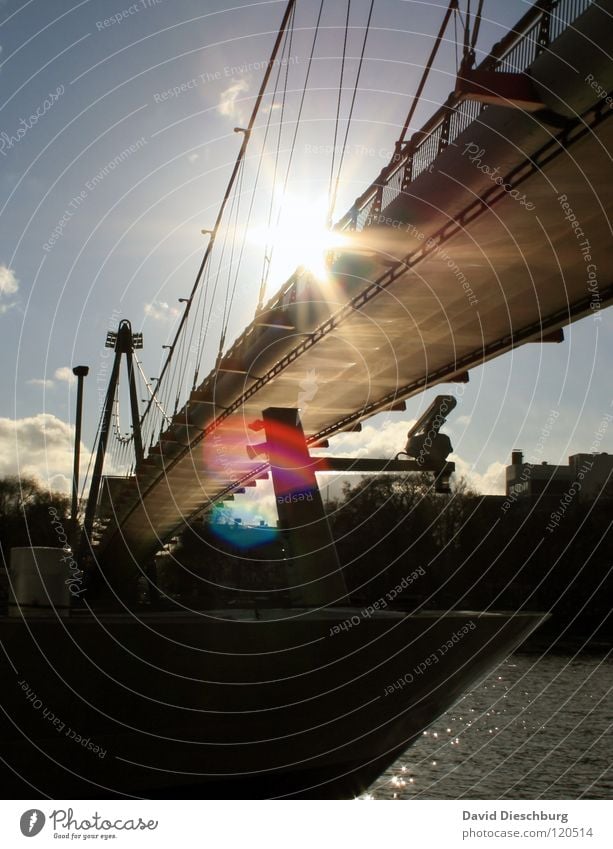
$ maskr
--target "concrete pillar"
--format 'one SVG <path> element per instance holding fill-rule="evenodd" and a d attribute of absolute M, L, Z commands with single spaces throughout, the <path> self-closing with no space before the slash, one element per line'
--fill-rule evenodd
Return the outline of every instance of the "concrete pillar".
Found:
<path fill-rule="evenodd" d="M 328 522 L 297 409 L 287 408 L 268 408 L 262 413 L 279 522 L 289 547 L 290 563 L 288 573 L 294 605 L 319 606 L 347 603 L 347 590 Z"/>

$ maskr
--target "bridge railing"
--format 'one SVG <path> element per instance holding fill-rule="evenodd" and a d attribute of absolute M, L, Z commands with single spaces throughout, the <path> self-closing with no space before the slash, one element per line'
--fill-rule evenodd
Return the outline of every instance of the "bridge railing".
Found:
<path fill-rule="evenodd" d="M 352 208 L 336 225 L 336 229 L 362 231 L 376 215 L 407 189 L 409 185 L 431 166 L 446 146 L 457 138 L 479 115 L 485 105 L 476 101 L 462 100 L 452 93 L 441 107 L 429 120 L 423 128 L 415 133 L 362 195 L 357 199 Z M 481 70 L 508 72 L 521 72 L 527 70 L 541 52 L 545 49 L 584 12 L 593 4 L 594 0 L 542 0 L 541 4 L 535 4 L 501 42 L 497 44 L 479 66 Z"/>
<path fill-rule="evenodd" d="M 399 153 L 395 153 L 391 161 L 336 225 L 334 229 L 360 231 L 369 226 L 374 216 L 386 208 L 432 165 L 443 149 L 476 120 L 484 107 L 479 101 L 460 100 L 453 92 L 419 131 L 415 132 Z M 538 55 L 592 4 L 595 0 L 541 0 L 540 4 L 533 5 L 516 25 L 491 51 L 478 68 L 485 70 L 498 70 L 504 72 L 517 72 L 527 70 Z M 265 309 L 274 309 L 283 305 L 295 286 L 296 274 L 292 276 L 267 304 Z M 248 332 L 248 327 L 235 343 L 236 349 L 240 348 Z"/>

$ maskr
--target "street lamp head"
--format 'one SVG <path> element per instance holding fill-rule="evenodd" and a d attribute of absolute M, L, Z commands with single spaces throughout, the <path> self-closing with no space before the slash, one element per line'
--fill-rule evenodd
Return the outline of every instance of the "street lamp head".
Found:
<path fill-rule="evenodd" d="M 72 369 L 73 373 L 76 377 L 86 377 L 89 372 L 89 366 L 77 366 Z"/>

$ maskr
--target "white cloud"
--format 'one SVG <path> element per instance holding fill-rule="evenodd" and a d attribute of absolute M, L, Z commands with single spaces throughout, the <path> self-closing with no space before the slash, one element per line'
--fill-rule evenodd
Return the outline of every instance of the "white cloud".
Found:
<path fill-rule="evenodd" d="M 74 428 L 51 414 L 39 414 L 35 416 L 15 420 L 7 418 L 0 418 L 0 476 L 14 475 L 35 477 L 46 487 L 69 492 L 72 473 L 74 442 Z M 82 465 L 81 474 L 85 473 L 89 452 L 82 443 L 81 448 Z"/>
<path fill-rule="evenodd" d="M 0 264 L 0 315 L 5 313 L 15 305 L 14 301 L 10 300 L 11 296 L 15 295 L 19 288 L 19 282 L 14 271 L 3 264 Z"/>
<path fill-rule="evenodd" d="M 233 81 L 231 85 L 221 93 L 220 100 L 217 108 L 219 113 L 225 116 L 235 117 L 239 115 L 239 110 L 237 102 L 239 96 L 249 90 L 249 83 L 245 78 L 235 81 Z"/>
<path fill-rule="evenodd" d="M 365 425 L 361 433 L 346 433 L 333 437 L 330 442 L 330 448 L 321 453 L 325 454 L 358 458 L 365 457 L 392 458 L 399 452 L 403 451 L 407 437 L 407 432 L 414 424 L 416 420 L 394 420 L 390 419 L 380 427 Z M 506 465 L 499 461 L 492 462 L 484 473 L 476 472 L 471 463 L 453 453 L 449 459 L 456 463 L 456 479 L 464 477 L 472 489 L 481 494 L 496 495 L 504 494 Z"/>
<path fill-rule="evenodd" d="M 157 321 L 164 321 L 173 320 L 178 316 L 179 312 L 178 308 L 172 307 L 167 303 L 162 301 L 153 300 L 153 301 L 144 305 L 144 312 L 147 317 Z"/>
<path fill-rule="evenodd" d="M 65 366 L 63 367 L 58 367 L 54 373 L 55 382 L 54 380 L 47 378 L 33 378 L 28 380 L 26 384 L 46 389 L 54 389 L 56 380 L 71 385 L 75 384 L 77 380 L 70 367 Z"/>
<path fill-rule="evenodd" d="M 5 295 L 10 295 L 16 293 L 18 290 L 18 281 L 13 270 L 2 264 L 0 267 L 0 294 Z"/>
<path fill-rule="evenodd" d="M 506 483 L 506 465 L 498 460 L 490 464 L 484 473 L 480 473 L 475 470 L 470 463 L 452 453 L 450 459 L 454 461 L 456 465 L 456 479 L 465 477 L 470 487 L 480 494 L 489 495 L 501 495 L 505 493 Z"/>
<path fill-rule="evenodd" d="M 200 156 L 196 153 L 190 153 L 187 158 L 190 164 L 192 164 L 198 160 Z"/>
<path fill-rule="evenodd" d="M 54 387 L 54 381 L 49 379 L 38 379 L 34 378 L 27 381 L 27 384 L 43 388 L 44 389 L 50 389 Z"/>
<path fill-rule="evenodd" d="M 55 370 L 54 375 L 55 379 L 64 382 L 68 383 L 70 385 L 76 383 L 76 378 L 72 371 L 71 367 L 63 366 L 65 367 L 60 367 Z"/>
<path fill-rule="evenodd" d="M 330 449 L 325 450 L 330 454 L 339 456 L 358 457 L 393 458 L 398 453 L 404 450 L 407 439 L 407 433 L 416 420 L 397 420 L 389 419 L 381 426 L 365 425 L 360 433 L 344 433 L 333 437 L 330 443 Z"/>

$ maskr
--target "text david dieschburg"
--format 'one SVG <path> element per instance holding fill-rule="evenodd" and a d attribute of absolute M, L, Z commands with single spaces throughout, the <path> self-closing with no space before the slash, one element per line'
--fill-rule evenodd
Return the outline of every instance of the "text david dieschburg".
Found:
<path fill-rule="evenodd" d="M 556 821 L 565 824 L 568 822 L 568 814 L 564 813 L 541 811 L 536 810 L 524 812 L 517 812 L 510 810 L 497 810 L 480 812 L 476 813 L 468 810 L 462 810 L 462 820 L 481 821 L 510 821 Z"/>

